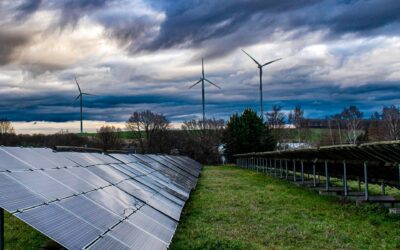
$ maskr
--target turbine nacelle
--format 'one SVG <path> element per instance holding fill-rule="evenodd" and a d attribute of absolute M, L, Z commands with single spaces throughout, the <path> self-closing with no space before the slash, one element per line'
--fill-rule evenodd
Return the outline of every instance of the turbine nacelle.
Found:
<path fill-rule="evenodd" d="M 261 69 L 265 66 L 266 66 L 280 60 L 282 60 L 282 58 L 276 59 L 272 61 L 270 61 L 266 63 L 262 64 L 260 63 L 249 54 L 245 51 L 242 48 L 242 51 L 256 63 L 258 68 Z"/>

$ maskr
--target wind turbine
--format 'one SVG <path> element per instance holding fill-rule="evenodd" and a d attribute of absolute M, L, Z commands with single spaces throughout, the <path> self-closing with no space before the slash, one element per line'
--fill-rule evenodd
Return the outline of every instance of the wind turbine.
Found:
<path fill-rule="evenodd" d="M 75 76 L 75 81 L 77 85 L 79 91 L 79 95 L 75 98 L 75 101 L 79 99 L 80 99 L 80 133 L 83 134 L 83 96 L 86 95 L 90 95 L 95 96 L 92 94 L 86 93 L 81 91 L 81 89 L 77 80 Z"/>
<path fill-rule="evenodd" d="M 221 89 L 220 87 L 212 82 L 206 78 L 205 79 L 204 66 L 204 61 L 202 57 L 202 76 L 199 81 L 198 81 L 189 88 L 192 88 L 197 85 L 197 84 L 202 83 L 202 103 L 203 121 L 203 127 L 205 127 L 205 87 L 204 83 L 205 81 L 214 86 L 220 89 Z"/>
<path fill-rule="evenodd" d="M 262 64 L 262 65 L 245 51 L 242 48 L 242 51 L 256 63 L 258 68 L 259 68 L 260 84 L 259 88 L 260 94 L 260 111 L 262 119 L 264 119 L 263 110 L 263 100 L 262 83 L 262 69 L 263 67 L 273 63 L 282 59 L 282 58 L 277 59 L 272 61 L 266 62 L 268 63 Z"/>

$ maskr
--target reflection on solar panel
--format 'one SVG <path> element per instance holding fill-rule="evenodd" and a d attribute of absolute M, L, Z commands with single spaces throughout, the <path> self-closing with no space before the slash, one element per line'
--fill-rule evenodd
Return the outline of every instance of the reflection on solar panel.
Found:
<path fill-rule="evenodd" d="M 0 147 L 0 206 L 17 217 L 68 249 L 167 249 L 172 239 L 184 205 L 191 191 L 196 185 L 201 168 L 200 164 L 186 157 L 180 156 L 146 155 L 112 154 L 65 152 L 55 152 L 49 149 Z"/>

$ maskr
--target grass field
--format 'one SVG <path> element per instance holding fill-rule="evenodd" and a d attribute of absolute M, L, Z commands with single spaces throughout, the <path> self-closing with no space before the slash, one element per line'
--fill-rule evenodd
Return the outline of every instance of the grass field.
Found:
<path fill-rule="evenodd" d="M 320 196 L 314 192 L 294 186 L 293 184 L 251 171 L 228 166 L 220 167 L 205 166 L 197 187 L 193 193 L 185 208 L 175 236 L 171 245 L 171 249 L 311 249 L 315 248 L 326 249 L 400 249 L 400 217 L 389 216 L 383 208 L 375 206 L 342 203 L 333 197 Z M 48 239 L 16 218 L 6 213 L 5 217 L 6 249 L 39 249 Z"/>
<path fill-rule="evenodd" d="M 196 189 L 186 206 L 179 226 L 170 249 L 319 249 L 400 249 L 400 218 L 387 215 L 386 211 L 382 208 L 370 205 L 358 205 L 347 203 L 342 203 L 333 197 L 320 196 L 313 191 L 300 188 L 281 180 L 271 178 L 255 172 L 229 167 L 205 167 Z"/>
<path fill-rule="evenodd" d="M 8 213 L 5 213 L 5 246 L 5 250 L 28 249 L 40 249 L 43 245 L 49 241 L 49 239 L 41 234 L 41 233 L 33 229 L 20 220 L 13 216 Z"/>

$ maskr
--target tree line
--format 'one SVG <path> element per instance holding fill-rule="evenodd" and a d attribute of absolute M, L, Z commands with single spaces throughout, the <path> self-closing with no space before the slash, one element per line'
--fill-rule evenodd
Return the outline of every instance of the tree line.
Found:
<path fill-rule="evenodd" d="M 105 150 L 129 150 L 136 153 L 157 153 L 186 155 L 206 164 L 219 163 L 222 153 L 231 161 L 234 154 L 247 152 L 266 151 L 283 148 L 284 143 L 289 142 L 303 143 L 315 146 L 342 144 L 354 144 L 371 141 L 390 140 L 398 140 L 400 136 L 400 109 L 395 106 L 385 106 L 380 112 L 376 112 L 370 117 L 364 119 L 364 114 L 355 106 L 345 107 L 340 113 L 328 116 L 322 119 L 304 118 L 304 111 L 300 105 L 295 106 L 289 113 L 283 111 L 281 106 L 274 105 L 264 119 L 251 109 L 246 109 L 241 113 L 232 114 L 227 122 L 221 119 L 208 119 L 204 121 L 192 120 L 184 121 L 180 129 L 171 129 L 171 122 L 163 115 L 147 110 L 134 112 L 126 122 L 126 130 L 130 138 L 123 138 L 121 129 L 111 126 L 100 127 L 95 136 L 82 136 L 64 131 L 51 135 L 17 135 L 10 121 L 0 118 L 0 145 L 17 146 L 29 146 L 52 147 L 61 145 L 70 146 L 96 147 Z M 315 128 L 319 128 L 319 138 L 315 141 Z"/>

